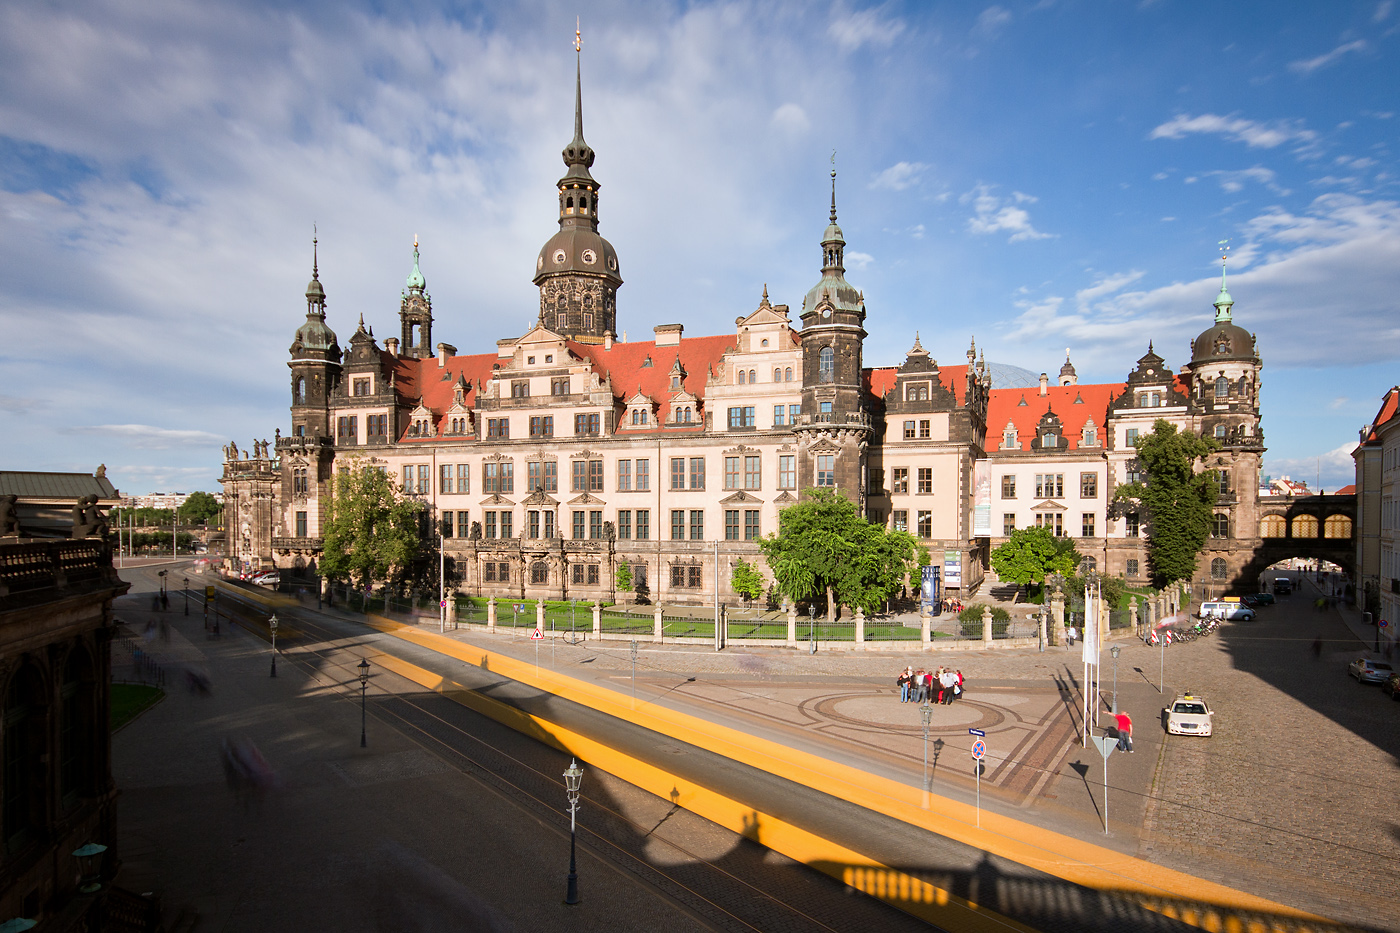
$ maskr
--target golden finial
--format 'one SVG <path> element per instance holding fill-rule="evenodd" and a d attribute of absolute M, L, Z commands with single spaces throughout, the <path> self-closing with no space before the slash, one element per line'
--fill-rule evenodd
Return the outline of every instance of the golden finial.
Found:
<path fill-rule="evenodd" d="M 574 43 L 576 52 L 581 52 L 581 20 L 576 17 L 576 30 L 575 41 Z"/>

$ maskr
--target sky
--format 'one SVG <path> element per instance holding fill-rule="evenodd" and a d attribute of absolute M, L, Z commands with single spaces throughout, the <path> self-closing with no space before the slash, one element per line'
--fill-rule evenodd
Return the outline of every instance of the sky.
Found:
<path fill-rule="evenodd" d="M 111 2 L 0 4 L 0 468 L 92 472 L 100 462 L 124 494 L 218 488 L 223 444 L 266 438 L 289 424 L 288 347 L 304 316 L 315 229 L 330 325 L 345 343 L 362 315 L 381 339 L 398 333 L 397 306 L 418 236 L 439 339 L 474 354 L 527 331 L 539 313 L 533 260 L 557 226 L 556 185 L 573 122 L 576 18 L 580 17 L 585 136 L 597 153 L 601 230 L 619 252 L 618 330 L 646 341 L 657 324 L 684 323 L 687 336 L 728 333 L 763 293 L 795 307 L 819 277 L 834 154 L 848 278 L 867 298 L 866 366 L 898 365 L 915 339 L 946 364 L 961 362 L 971 339 L 993 361 L 1056 374 L 1068 347 L 1082 381 L 1122 381 L 1150 342 L 1174 369 L 1188 361 L 1190 341 L 1212 322 L 1222 240 L 1228 240 L 1235 322 L 1258 334 L 1267 473 L 1333 489 L 1354 479 L 1350 453 L 1396 375 L 1400 346 L 1400 179 L 1396 158 L 1400 110 L 1400 11 L 1391 0 L 1317 3 L 1238 2 L 831 3 L 521 2 Z"/>

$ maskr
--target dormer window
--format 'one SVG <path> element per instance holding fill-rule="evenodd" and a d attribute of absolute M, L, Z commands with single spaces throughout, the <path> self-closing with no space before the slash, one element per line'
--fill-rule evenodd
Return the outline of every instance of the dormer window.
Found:
<path fill-rule="evenodd" d="M 1017 431 L 1013 424 L 1008 423 L 1004 431 L 1002 449 L 1016 449 L 1019 445 Z"/>
<path fill-rule="evenodd" d="M 930 388 L 929 383 L 925 382 L 919 382 L 906 385 L 906 401 L 928 401 L 930 397 Z"/>
<path fill-rule="evenodd" d="M 1082 446 L 1097 446 L 1098 443 L 1096 426 L 1091 421 L 1084 426 L 1082 437 Z"/>
<path fill-rule="evenodd" d="M 671 389 L 676 390 L 681 389 L 681 377 L 678 373 L 671 376 Z"/>
<path fill-rule="evenodd" d="M 1059 441 L 1059 436 L 1052 432 L 1048 432 L 1042 435 L 1041 442 L 1043 448 L 1053 448 L 1058 447 Z"/>

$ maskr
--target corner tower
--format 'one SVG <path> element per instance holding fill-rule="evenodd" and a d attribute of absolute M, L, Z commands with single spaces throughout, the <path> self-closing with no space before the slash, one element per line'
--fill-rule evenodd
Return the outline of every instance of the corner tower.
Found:
<path fill-rule="evenodd" d="M 574 137 L 561 152 L 567 173 L 558 181 L 559 231 L 550 238 L 538 254 L 534 282 L 540 289 L 539 324 L 550 331 L 584 343 L 603 343 L 607 337 L 616 333 L 616 292 L 622 283 L 616 252 L 610 243 L 598 234 L 598 185 L 589 172 L 596 155 L 584 139 L 581 103 L 581 40 L 576 32 L 576 105 Z"/>
<path fill-rule="evenodd" d="M 862 294 L 844 279 L 844 236 L 837 222 L 835 194 L 835 170 L 831 171 L 832 195 L 829 221 L 822 238 L 823 263 L 821 280 L 806 293 L 801 314 L 803 365 L 802 423 L 798 426 L 807 455 L 800 458 L 799 486 L 834 486 L 841 489 L 863 510 L 866 497 L 864 459 L 872 424 L 863 404 L 862 378 L 865 308 Z"/>

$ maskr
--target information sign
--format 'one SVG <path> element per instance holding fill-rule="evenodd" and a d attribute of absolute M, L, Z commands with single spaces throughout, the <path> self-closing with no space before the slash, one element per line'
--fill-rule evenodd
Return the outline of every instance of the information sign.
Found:
<path fill-rule="evenodd" d="M 977 729 L 973 728 L 969 728 L 969 734 L 975 736 L 981 737 L 985 737 L 986 734 L 984 730 Z"/>

